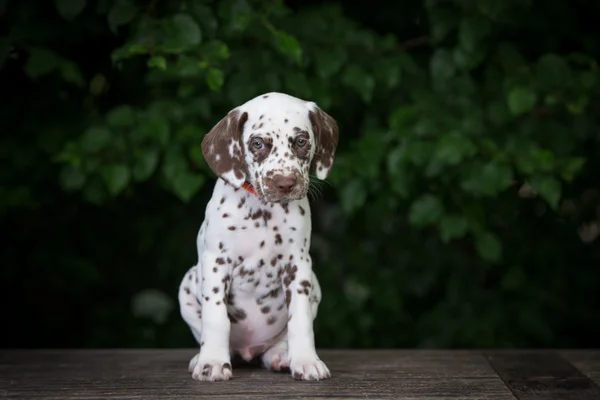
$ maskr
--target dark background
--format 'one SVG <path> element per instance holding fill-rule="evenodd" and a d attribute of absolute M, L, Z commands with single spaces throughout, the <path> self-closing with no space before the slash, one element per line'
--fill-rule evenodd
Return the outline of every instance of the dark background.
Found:
<path fill-rule="evenodd" d="M 195 240 L 215 179 L 199 153 L 202 137 L 230 109 L 266 91 L 282 91 L 317 103 L 341 124 L 340 145 L 331 177 L 325 182 L 314 182 L 320 194 L 312 198 L 314 228 L 312 254 L 324 294 L 315 328 L 319 347 L 596 347 L 600 336 L 599 189 L 599 35 L 596 27 L 599 2 L 518 0 L 353 2 L 219 0 L 211 1 L 54 0 L 48 2 L 0 0 L 0 292 L 3 347 L 184 347 L 196 345 L 177 308 L 177 288 L 184 273 L 196 260 Z"/>

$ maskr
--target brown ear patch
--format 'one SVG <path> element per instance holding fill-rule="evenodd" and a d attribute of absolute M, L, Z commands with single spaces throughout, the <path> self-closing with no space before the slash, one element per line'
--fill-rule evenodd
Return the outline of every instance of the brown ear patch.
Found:
<path fill-rule="evenodd" d="M 316 146 L 315 153 L 311 165 L 311 173 L 315 174 L 320 179 L 326 179 L 331 169 L 333 162 L 338 142 L 339 130 L 337 122 L 329 115 L 317 107 L 313 110 L 309 111 L 309 116 L 315 136 Z"/>
<path fill-rule="evenodd" d="M 202 141 L 202 149 L 203 155 L 207 163 L 216 175 L 235 187 L 238 188 L 243 184 L 246 178 L 243 147 L 241 139 L 244 125 L 248 119 L 248 114 L 235 109 L 231 111 L 222 119 L 207 133 Z"/>

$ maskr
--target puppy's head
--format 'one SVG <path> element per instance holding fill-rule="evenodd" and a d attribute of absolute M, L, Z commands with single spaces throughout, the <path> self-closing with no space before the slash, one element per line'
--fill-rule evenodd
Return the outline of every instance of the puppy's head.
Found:
<path fill-rule="evenodd" d="M 246 182 L 252 184 L 261 198 L 267 202 L 286 202 L 306 196 L 309 186 L 309 173 L 315 174 L 318 179 L 326 179 L 331 169 L 338 141 L 338 126 L 335 120 L 322 110 L 313 102 L 309 102 L 281 93 L 269 93 L 257 97 L 230 111 L 203 139 L 202 146 L 204 156 L 208 164 L 217 175 L 234 187 L 239 188 Z"/>

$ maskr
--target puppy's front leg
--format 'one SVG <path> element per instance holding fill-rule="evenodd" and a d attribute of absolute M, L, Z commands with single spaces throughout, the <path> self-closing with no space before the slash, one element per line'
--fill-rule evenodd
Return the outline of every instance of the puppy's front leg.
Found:
<path fill-rule="evenodd" d="M 308 380 L 318 380 L 330 378 L 330 372 L 325 364 L 319 358 L 316 352 L 314 341 L 313 322 L 314 317 L 309 300 L 312 290 L 312 264 L 310 256 L 303 254 L 298 257 L 295 265 L 291 263 L 286 266 L 282 275 L 284 284 L 286 288 L 286 301 L 288 309 L 288 349 L 291 373 L 295 379 Z"/>
<path fill-rule="evenodd" d="M 232 376 L 229 347 L 230 326 L 225 301 L 229 288 L 230 274 L 231 270 L 230 265 L 224 258 L 212 252 L 205 250 L 202 257 L 202 274 L 203 280 L 199 286 L 200 290 L 198 297 L 202 306 L 202 319 L 201 346 L 197 363 L 193 371 L 193 378 L 203 381 L 212 381 L 229 380 Z"/>

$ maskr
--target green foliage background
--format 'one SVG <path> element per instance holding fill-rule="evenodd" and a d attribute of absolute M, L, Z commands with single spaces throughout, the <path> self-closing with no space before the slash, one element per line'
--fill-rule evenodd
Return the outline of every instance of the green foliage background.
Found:
<path fill-rule="evenodd" d="M 182 347 L 195 345 L 177 310 L 176 293 L 182 274 L 196 261 L 195 238 L 215 179 L 202 158 L 200 144 L 203 135 L 230 109 L 265 91 L 281 91 L 316 102 L 340 122 L 340 148 L 330 180 L 317 184 L 322 194 L 313 201 L 313 257 L 325 296 L 316 325 L 317 342 L 320 347 L 592 347 L 600 332 L 598 289 L 600 275 L 596 220 L 600 215 L 598 181 L 600 71 L 598 65 L 600 38 L 595 27 L 600 5 L 585 1 L 497 0 L 441 0 L 355 3 L 236 0 L 207 1 L 57 0 L 43 2 L 0 0 L 1 135 L 0 142 L 0 214 L 2 230 L 0 285 L 8 347 Z"/>

